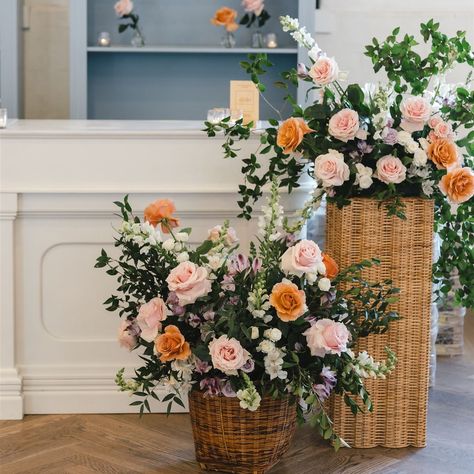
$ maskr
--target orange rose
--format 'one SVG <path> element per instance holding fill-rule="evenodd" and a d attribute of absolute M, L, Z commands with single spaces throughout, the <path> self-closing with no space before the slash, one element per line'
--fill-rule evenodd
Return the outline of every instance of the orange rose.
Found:
<path fill-rule="evenodd" d="M 427 153 L 429 157 L 433 162 L 436 165 L 437 169 L 449 169 L 454 167 L 459 164 L 459 160 L 456 146 L 451 140 L 440 138 L 435 140 L 428 146 Z"/>
<path fill-rule="evenodd" d="M 285 155 L 295 151 L 303 139 L 304 135 L 312 131 L 302 118 L 297 118 L 291 117 L 282 123 L 279 128 L 277 138 L 277 144 L 282 148 Z"/>
<path fill-rule="evenodd" d="M 324 264 L 326 268 L 326 277 L 331 279 L 336 277 L 339 273 L 339 269 L 338 265 L 334 259 L 326 253 L 322 253 L 323 261 Z"/>
<path fill-rule="evenodd" d="M 286 322 L 295 320 L 306 312 L 305 298 L 305 294 L 303 290 L 299 290 L 296 285 L 288 281 L 275 284 L 270 297 L 270 304 L 277 310 L 277 315 L 281 320 Z"/>
<path fill-rule="evenodd" d="M 237 11 L 231 8 L 227 7 L 222 7 L 216 11 L 214 17 L 210 20 L 213 25 L 218 26 L 224 26 L 228 32 L 232 32 L 237 30 L 239 26 L 236 22 L 237 15 Z"/>
<path fill-rule="evenodd" d="M 175 325 L 170 325 L 165 328 L 165 332 L 157 337 L 155 340 L 155 351 L 160 354 L 159 358 L 161 362 L 166 362 L 177 359 L 180 360 L 186 360 L 191 354 L 190 345 L 185 340 L 179 329 Z"/>
<path fill-rule="evenodd" d="M 448 198 L 453 203 L 460 204 L 469 200 L 474 194 L 474 174 L 473 170 L 467 167 L 462 168 L 457 168 L 449 172 L 441 178 L 439 185 L 441 190 Z"/>
<path fill-rule="evenodd" d="M 176 211 L 176 209 L 173 202 L 167 199 L 162 199 L 154 202 L 147 206 L 144 212 L 144 219 L 152 225 L 155 226 L 158 224 L 161 224 L 161 228 L 164 233 L 169 233 L 170 229 L 174 228 L 179 226 L 179 220 L 171 215 Z"/>

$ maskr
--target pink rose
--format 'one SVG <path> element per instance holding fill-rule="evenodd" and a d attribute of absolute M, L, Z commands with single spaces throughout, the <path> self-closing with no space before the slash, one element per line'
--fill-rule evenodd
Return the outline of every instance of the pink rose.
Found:
<path fill-rule="evenodd" d="M 314 170 L 315 177 L 321 181 L 324 187 L 337 186 L 341 186 L 345 181 L 349 179 L 350 171 L 349 166 L 344 162 L 344 158 L 342 154 L 334 150 L 329 150 L 329 153 L 320 155 L 315 159 Z"/>
<path fill-rule="evenodd" d="M 435 115 L 428 120 L 428 124 L 430 128 L 434 129 L 439 123 L 443 122 L 442 118 L 438 115 Z"/>
<path fill-rule="evenodd" d="M 141 338 L 148 342 L 153 342 L 156 338 L 162 327 L 162 322 L 166 319 L 168 312 L 165 302 L 160 297 L 155 297 L 140 307 L 138 316 L 136 319 L 137 323 L 141 330 Z"/>
<path fill-rule="evenodd" d="M 131 321 L 124 319 L 126 320 L 122 320 L 119 326 L 117 336 L 120 346 L 125 348 L 130 351 L 136 346 L 137 342 L 136 332 L 133 327 L 133 323 Z"/>
<path fill-rule="evenodd" d="M 281 258 L 281 269 L 286 274 L 292 274 L 297 276 L 301 276 L 305 273 L 311 272 L 312 273 L 316 273 L 318 264 L 322 262 L 322 254 L 320 249 L 315 242 L 308 240 L 302 240 L 295 245 L 287 249 Z"/>
<path fill-rule="evenodd" d="M 398 184 L 404 181 L 406 177 L 406 168 L 403 164 L 400 159 L 391 155 L 386 155 L 378 160 L 376 166 L 376 173 L 373 175 L 381 181 L 387 184 L 392 183 Z"/>
<path fill-rule="evenodd" d="M 337 80 L 339 75 L 339 69 L 336 61 L 332 58 L 321 56 L 316 61 L 311 68 L 308 74 L 313 80 L 317 85 L 322 86 L 329 84 Z"/>
<path fill-rule="evenodd" d="M 213 339 L 209 344 L 209 350 L 214 368 L 220 370 L 228 375 L 237 375 L 237 370 L 243 367 L 247 362 L 250 356 L 250 354 L 243 348 L 238 340 L 234 338 L 229 338 L 224 334 L 217 339 Z"/>
<path fill-rule="evenodd" d="M 400 105 L 400 109 L 403 118 L 400 125 L 402 129 L 411 133 L 422 130 L 426 122 L 428 121 L 431 114 L 431 106 L 427 100 L 422 97 L 416 96 L 411 96 L 403 99 Z"/>
<path fill-rule="evenodd" d="M 199 267 L 193 263 L 188 261 L 186 261 L 181 263 L 171 271 L 166 280 L 168 284 L 169 290 L 175 292 L 181 306 L 194 303 L 197 298 L 207 295 L 211 290 L 211 281 L 207 278 L 208 274 L 206 269 L 203 267 Z"/>
<path fill-rule="evenodd" d="M 451 124 L 447 123 L 443 121 L 440 121 L 440 122 L 436 124 L 433 131 L 437 138 L 453 139 L 454 135 Z"/>
<path fill-rule="evenodd" d="M 231 246 L 238 242 L 238 238 L 235 229 L 231 227 L 229 227 L 224 238 L 224 242 L 227 246 Z M 219 240 L 222 229 L 222 225 L 217 225 L 208 231 L 208 239 L 214 242 L 216 242 Z"/>
<path fill-rule="evenodd" d="M 345 109 L 341 110 L 331 117 L 328 128 L 329 134 L 338 139 L 344 142 L 346 142 L 355 138 L 359 130 L 359 117 L 357 112 L 351 109 Z"/>
<path fill-rule="evenodd" d="M 115 11 L 118 16 L 121 17 L 128 15 L 132 12 L 133 8 L 133 2 L 130 0 L 119 0 L 114 6 Z"/>
<path fill-rule="evenodd" d="M 242 0 L 242 5 L 245 11 L 250 13 L 254 13 L 256 16 L 260 16 L 264 8 L 264 0 Z"/>
<path fill-rule="evenodd" d="M 307 343 L 312 356 L 324 357 L 327 353 L 341 355 L 341 353 L 347 351 L 347 344 L 351 337 L 349 331 L 343 323 L 338 322 L 328 319 L 320 319 L 302 334 L 306 336 Z"/>

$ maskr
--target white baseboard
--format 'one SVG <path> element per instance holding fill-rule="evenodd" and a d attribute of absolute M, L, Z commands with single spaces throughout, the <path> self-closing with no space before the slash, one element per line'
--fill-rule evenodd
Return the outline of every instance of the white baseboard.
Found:
<path fill-rule="evenodd" d="M 0 369 L 0 420 L 11 420 L 22 419 L 23 415 L 22 379 L 19 375 L 17 369 Z"/>

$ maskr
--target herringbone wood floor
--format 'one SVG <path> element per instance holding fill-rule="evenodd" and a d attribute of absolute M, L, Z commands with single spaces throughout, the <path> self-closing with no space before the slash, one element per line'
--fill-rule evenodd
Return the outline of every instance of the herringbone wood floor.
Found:
<path fill-rule="evenodd" d="M 195 462 L 189 415 L 173 415 L 169 417 L 158 415 L 147 415 L 141 419 L 134 415 L 68 415 L 26 416 L 23 421 L 0 421 L 0 470 L 1 474 L 125 473 L 191 474 L 201 472 Z M 308 427 L 299 428 L 290 450 L 284 458 L 271 472 L 275 474 L 299 474 L 336 473 L 359 474 L 384 473 L 389 474 L 416 473 L 439 474 L 474 473 L 474 319 L 466 321 L 466 354 L 459 358 L 438 359 L 437 384 L 430 394 L 428 447 L 423 449 L 382 449 L 358 450 L 342 449 L 336 454 Z"/>

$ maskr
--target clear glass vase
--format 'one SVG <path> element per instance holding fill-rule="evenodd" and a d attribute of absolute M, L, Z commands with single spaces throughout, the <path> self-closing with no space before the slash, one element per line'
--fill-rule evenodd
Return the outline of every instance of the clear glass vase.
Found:
<path fill-rule="evenodd" d="M 264 46 L 264 37 L 261 31 L 257 30 L 252 33 L 251 43 L 251 47 L 254 48 L 263 48 Z"/>
<path fill-rule="evenodd" d="M 222 37 L 221 41 L 221 45 L 226 48 L 232 48 L 235 46 L 236 42 L 234 34 L 231 32 L 226 31 L 224 36 Z"/>
<path fill-rule="evenodd" d="M 134 32 L 131 41 L 131 45 L 134 47 L 141 47 L 145 46 L 145 43 L 144 38 L 141 32 L 138 27 L 134 30 Z"/>

